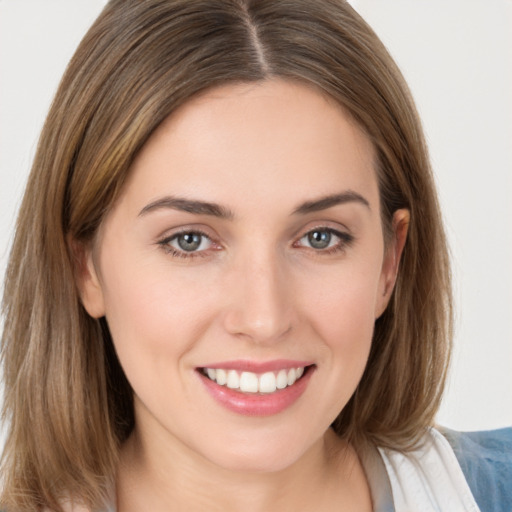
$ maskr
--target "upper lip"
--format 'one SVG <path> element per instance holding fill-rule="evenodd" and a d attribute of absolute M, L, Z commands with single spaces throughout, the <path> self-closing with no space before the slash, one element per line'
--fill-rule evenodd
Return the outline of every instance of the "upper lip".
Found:
<path fill-rule="evenodd" d="M 247 371 L 254 373 L 262 373 L 284 369 L 296 368 L 309 366 L 313 364 L 311 361 L 301 360 L 279 359 L 266 361 L 242 360 L 233 360 L 210 363 L 199 367 L 200 368 L 222 369 L 229 370 Z"/>

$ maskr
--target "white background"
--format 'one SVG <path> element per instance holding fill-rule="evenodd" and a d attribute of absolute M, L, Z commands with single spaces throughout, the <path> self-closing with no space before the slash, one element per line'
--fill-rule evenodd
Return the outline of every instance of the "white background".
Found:
<path fill-rule="evenodd" d="M 456 347 L 449 385 L 438 419 L 441 424 L 460 430 L 490 429 L 512 424 L 512 331 L 510 319 L 512 311 L 512 20 L 512 0 L 352 0 L 353 5 L 374 28 L 396 59 L 411 87 L 424 123 L 445 216 L 452 251 L 457 315 Z M 42 123 L 64 68 L 81 38 L 104 4 L 104 0 L 0 0 L 0 277 L 4 272 L 16 215 Z"/>

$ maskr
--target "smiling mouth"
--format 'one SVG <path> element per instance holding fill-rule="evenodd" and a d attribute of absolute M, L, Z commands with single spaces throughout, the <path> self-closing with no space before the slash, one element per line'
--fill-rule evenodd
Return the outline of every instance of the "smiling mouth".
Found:
<path fill-rule="evenodd" d="M 303 378 L 308 372 L 313 365 L 283 369 L 276 371 L 270 371 L 260 374 L 247 371 L 238 371 L 233 369 L 211 368 L 199 368 L 200 373 L 217 384 L 242 393 L 261 394 L 270 394 L 278 392 L 292 386 Z"/>

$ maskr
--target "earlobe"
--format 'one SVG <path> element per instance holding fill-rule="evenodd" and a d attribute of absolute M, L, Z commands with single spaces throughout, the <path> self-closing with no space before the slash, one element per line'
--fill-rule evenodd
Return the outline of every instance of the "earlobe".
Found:
<path fill-rule="evenodd" d="M 97 270 L 94 262 L 93 251 L 89 244 L 84 244 L 75 240 L 69 240 L 69 244 L 73 258 L 75 278 L 81 301 L 87 312 L 94 318 L 99 318 L 105 316 L 105 310 L 103 292 Z"/>
<path fill-rule="evenodd" d="M 387 247 L 382 269 L 381 280 L 380 296 L 377 301 L 376 318 L 378 318 L 385 310 L 388 304 L 394 288 L 397 277 L 401 257 L 407 238 L 408 230 L 410 219 L 410 213 L 408 209 L 402 209 L 395 211 L 392 221 L 392 235 Z"/>

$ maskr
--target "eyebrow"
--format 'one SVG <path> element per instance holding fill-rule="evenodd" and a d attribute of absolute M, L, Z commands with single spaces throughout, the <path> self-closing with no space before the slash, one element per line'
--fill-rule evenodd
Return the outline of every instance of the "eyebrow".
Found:
<path fill-rule="evenodd" d="M 293 213 L 296 214 L 306 214 L 324 210 L 339 205 L 354 202 L 362 204 L 371 210 L 369 202 L 361 195 L 353 191 L 349 190 L 341 193 L 326 196 L 313 200 L 304 202 L 295 209 Z"/>
<path fill-rule="evenodd" d="M 224 206 L 214 203 L 199 200 L 195 200 L 172 196 L 165 196 L 154 201 L 145 206 L 139 213 L 140 217 L 154 211 L 167 208 L 199 215 L 207 215 L 223 219 L 232 220 L 235 216 L 233 212 Z M 364 197 L 357 193 L 349 190 L 341 193 L 326 196 L 313 200 L 307 201 L 299 205 L 293 212 L 293 214 L 306 214 L 324 210 L 339 205 L 354 202 L 359 203 L 370 209 L 370 204 Z"/>
<path fill-rule="evenodd" d="M 207 215 L 224 219 L 234 219 L 234 214 L 230 210 L 220 205 L 214 203 L 171 196 L 167 196 L 156 200 L 147 205 L 140 211 L 139 216 L 143 216 L 153 211 L 167 208 L 199 215 Z"/>

